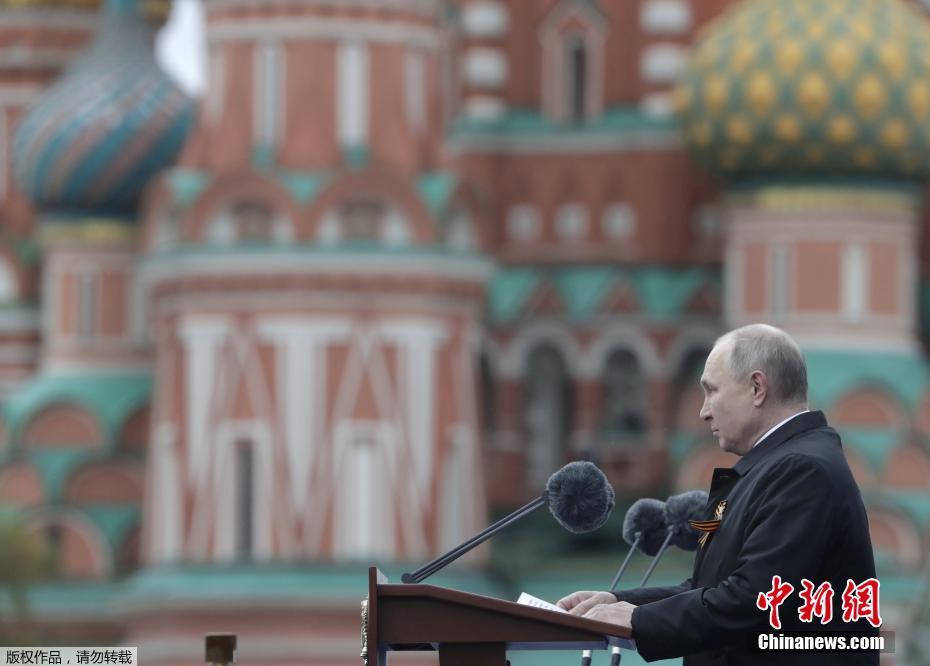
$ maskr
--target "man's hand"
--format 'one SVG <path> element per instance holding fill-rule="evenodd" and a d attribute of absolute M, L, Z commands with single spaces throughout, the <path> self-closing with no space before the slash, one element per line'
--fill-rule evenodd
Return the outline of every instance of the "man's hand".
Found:
<path fill-rule="evenodd" d="M 613 603 L 596 605 L 584 614 L 584 617 L 591 619 L 621 626 L 627 628 L 632 628 L 631 623 L 632 614 L 636 606 L 626 602 L 617 602 Z"/>
<path fill-rule="evenodd" d="M 583 615 L 594 607 L 599 605 L 616 603 L 616 598 L 612 593 L 600 591 L 578 591 L 559 600 L 556 604 L 561 608 L 568 611 L 573 615 Z"/>

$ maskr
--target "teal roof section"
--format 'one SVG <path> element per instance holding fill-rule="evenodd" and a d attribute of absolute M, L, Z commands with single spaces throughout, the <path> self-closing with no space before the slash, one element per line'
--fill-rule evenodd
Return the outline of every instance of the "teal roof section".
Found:
<path fill-rule="evenodd" d="M 719 289 L 720 281 L 718 273 L 699 268 L 681 269 L 674 269 L 654 267 L 633 270 L 632 280 L 642 308 L 655 320 L 663 322 L 673 321 L 682 314 L 686 305 L 700 287 L 709 282 Z"/>
<path fill-rule="evenodd" d="M 707 285 L 719 290 L 722 282 L 717 271 L 704 268 L 689 268 L 685 269 L 657 266 L 622 268 L 607 266 L 595 266 L 552 268 L 522 266 L 499 269 L 492 281 L 489 292 L 489 315 L 494 324 L 512 323 L 520 318 L 537 288 L 543 283 L 550 282 L 558 292 L 566 309 L 566 318 L 577 323 L 585 323 L 598 314 L 601 306 L 617 284 L 630 284 L 636 294 L 642 314 L 655 322 L 664 323 L 673 322 L 684 314 L 686 306 L 699 289 Z"/>
<path fill-rule="evenodd" d="M 175 200 L 185 206 L 193 203 L 200 194 L 206 190 L 210 183 L 211 177 L 208 172 L 193 169 L 175 168 L 167 172 L 165 178 Z"/>
<path fill-rule="evenodd" d="M 885 499 L 908 514 L 915 523 L 922 528 L 930 527 L 930 496 L 929 492 L 907 491 L 891 489 L 887 489 L 881 494 Z"/>
<path fill-rule="evenodd" d="M 929 376 L 927 363 L 923 357 L 916 353 L 836 351 L 818 350 L 804 350 L 810 379 L 809 395 L 814 406 L 818 409 L 828 409 L 839 399 L 852 390 L 871 386 L 885 391 L 899 399 L 910 413 L 915 413 L 922 393 L 927 389 Z"/>
<path fill-rule="evenodd" d="M 575 321 L 585 321 L 594 313 L 601 302 L 608 294 L 615 281 L 611 269 L 603 267 L 579 267 L 560 271 L 553 279 L 561 297 L 569 319 Z"/>
<path fill-rule="evenodd" d="M 67 481 L 73 471 L 87 462 L 100 458 L 101 451 L 92 449 L 69 448 L 59 449 L 40 449 L 27 451 L 25 456 L 26 460 L 36 467 L 42 480 L 43 486 L 44 504 L 60 502 L 63 498 Z"/>
<path fill-rule="evenodd" d="M 898 429 L 878 428 L 856 428 L 845 427 L 837 429 L 845 446 L 849 447 L 866 459 L 876 473 L 882 473 L 890 453 L 901 440 L 906 434 Z M 819 381 L 819 377 L 813 377 L 812 381 Z"/>
<path fill-rule="evenodd" d="M 123 543 L 130 530 L 140 522 L 141 510 L 140 506 L 131 506 L 107 504 L 82 505 L 80 508 L 105 536 L 112 550 L 116 551 Z"/>
<path fill-rule="evenodd" d="M 454 190 L 457 180 L 454 174 L 447 172 L 432 172 L 421 175 L 417 181 L 417 188 L 420 195 L 431 215 L 435 217 L 441 216 L 445 211 L 448 201 Z"/>
<path fill-rule="evenodd" d="M 628 133 L 633 134 L 651 131 L 660 131 L 676 134 L 680 131 L 677 123 L 673 117 L 660 118 L 648 115 L 642 112 L 638 106 L 623 105 L 609 107 L 599 118 L 588 122 L 576 124 L 554 122 L 539 110 L 534 108 L 511 108 L 509 112 L 499 117 L 490 119 L 460 118 L 455 121 L 452 128 L 452 138 L 466 138 L 471 135 L 501 134 L 506 135 L 582 135 L 603 133 L 618 134 Z"/>
<path fill-rule="evenodd" d="M 14 441 L 18 443 L 24 427 L 34 415 L 43 409 L 54 404 L 75 404 L 88 410 L 99 420 L 106 440 L 104 444 L 109 448 L 115 447 L 118 432 L 132 412 L 149 401 L 152 388 L 151 373 L 108 374 L 40 375 L 17 391 L 3 407 L 3 415 Z"/>
<path fill-rule="evenodd" d="M 488 294 L 489 299 L 488 305 L 492 321 L 498 323 L 510 321 L 518 318 L 523 308 L 541 281 L 540 272 L 534 269 L 522 268 L 498 270 L 491 282 Z"/>
<path fill-rule="evenodd" d="M 27 603 L 30 614 L 39 617 L 51 615 L 73 614 L 74 616 L 83 615 L 92 620 L 102 620 L 114 615 L 116 610 L 115 601 L 121 592 L 123 585 L 118 582 L 95 582 L 58 581 L 32 584 L 27 588 Z M 9 591 L 6 587 L 0 587 L 0 612 L 10 612 L 13 606 Z"/>

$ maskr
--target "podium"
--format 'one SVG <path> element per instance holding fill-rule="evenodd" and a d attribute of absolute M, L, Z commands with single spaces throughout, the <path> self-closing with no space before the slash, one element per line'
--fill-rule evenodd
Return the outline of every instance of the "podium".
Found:
<path fill-rule="evenodd" d="M 438 651 L 441 666 L 506 666 L 506 650 L 561 650 L 606 649 L 610 646 L 633 648 L 630 629 L 615 625 L 469 593 L 423 584 L 391 584 L 374 566 L 369 571 L 369 591 L 367 602 L 363 600 L 362 657 L 367 666 L 387 666 L 388 653 L 394 651 Z"/>

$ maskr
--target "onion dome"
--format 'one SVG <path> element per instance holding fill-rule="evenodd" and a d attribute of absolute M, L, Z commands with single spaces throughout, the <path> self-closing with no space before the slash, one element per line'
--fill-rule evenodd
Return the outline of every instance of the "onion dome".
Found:
<path fill-rule="evenodd" d="M 135 0 L 108 0 L 93 42 L 58 81 L 36 99 L 21 122 L 14 137 L 12 163 L 20 187 L 38 208 L 55 212 L 124 215 L 134 212 L 143 188 L 155 174 L 175 161 L 194 119 L 194 104 L 156 64 L 152 50 L 152 31 L 139 14 Z"/>
<path fill-rule="evenodd" d="M 795 176 L 836 176 L 924 180 L 930 175 L 930 21 L 902 0 L 746 0 L 729 9 L 706 28 L 696 44 L 676 94 L 686 142 L 698 160 L 719 175 L 732 178 Z"/>

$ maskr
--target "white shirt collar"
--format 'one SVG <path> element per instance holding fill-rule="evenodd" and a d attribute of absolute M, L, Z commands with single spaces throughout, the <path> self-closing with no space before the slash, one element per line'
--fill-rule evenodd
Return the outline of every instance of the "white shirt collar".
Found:
<path fill-rule="evenodd" d="M 764 440 L 776 430 L 789 421 L 802 414 L 809 412 L 811 410 L 803 410 L 783 420 L 774 426 L 770 429 L 757 440 L 753 447 L 754 448 Z"/>

